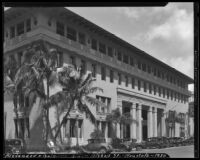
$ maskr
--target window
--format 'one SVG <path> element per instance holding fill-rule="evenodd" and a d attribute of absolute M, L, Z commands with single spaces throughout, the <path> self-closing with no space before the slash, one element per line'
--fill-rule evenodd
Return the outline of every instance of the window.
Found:
<path fill-rule="evenodd" d="M 101 43 L 99 43 L 99 51 L 104 54 L 106 54 L 106 48 L 105 44 Z"/>
<path fill-rule="evenodd" d="M 134 62 L 133 57 L 130 57 L 130 65 L 133 66 L 134 66 Z"/>
<path fill-rule="evenodd" d="M 138 61 L 138 69 L 141 69 L 141 63 L 142 62 Z"/>
<path fill-rule="evenodd" d="M 136 79 L 132 78 L 132 89 L 136 88 L 135 87 L 135 80 Z"/>
<path fill-rule="evenodd" d="M 108 56 L 113 57 L 113 49 L 110 47 L 108 47 Z"/>
<path fill-rule="evenodd" d="M 157 88 L 159 89 L 159 96 L 161 96 L 161 87 Z"/>
<path fill-rule="evenodd" d="M 81 60 L 81 71 L 84 75 L 86 72 L 86 62 L 83 60 Z"/>
<path fill-rule="evenodd" d="M 70 56 L 70 63 L 75 66 L 76 66 L 75 59 L 73 56 Z"/>
<path fill-rule="evenodd" d="M 56 25 L 56 33 L 60 35 L 64 36 L 64 24 L 60 22 L 57 22 Z"/>
<path fill-rule="evenodd" d="M 138 90 L 142 89 L 141 88 L 141 83 L 139 79 L 138 81 Z"/>
<path fill-rule="evenodd" d="M 142 83 L 144 84 L 144 92 L 146 92 L 146 82 Z"/>
<path fill-rule="evenodd" d="M 156 95 L 156 86 L 154 84 L 154 95 Z"/>
<path fill-rule="evenodd" d="M 169 90 L 167 90 L 167 99 L 169 99 Z"/>
<path fill-rule="evenodd" d="M 72 39 L 70 40 L 76 41 L 77 39 L 76 34 L 77 34 L 76 30 L 73 29 L 69 27 L 67 27 L 67 38 Z"/>
<path fill-rule="evenodd" d="M 152 91 L 152 87 L 150 83 L 149 84 L 149 92 L 151 95 Z"/>
<path fill-rule="evenodd" d="M 101 80 L 106 80 L 106 72 L 104 67 L 101 67 Z"/>
<path fill-rule="evenodd" d="M 18 36 L 24 33 L 24 22 L 20 22 L 22 23 L 17 24 L 17 34 Z"/>
<path fill-rule="evenodd" d="M 19 52 L 17 53 L 18 63 L 20 67 L 21 65 L 22 53 L 23 52 Z"/>
<path fill-rule="evenodd" d="M 145 73 L 146 71 L 146 64 L 144 62 L 142 65 L 142 69 Z"/>
<path fill-rule="evenodd" d="M 96 77 L 96 65 L 94 64 L 92 64 L 92 76 L 95 77 Z"/>
<path fill-rule="evenodd" d="M 59 51 L 57 55 L 57 67 L 61 67 L 63 64 L 63 53 Z"/>
<path fill-rule="evenodd" d="M 128 76 L 125 76 L 125 80 L 126 82 L 125 83 L 127 88 L 128 86 Z"/>
<path fill-rule="evenodd" d="M 29 32 L 31 29 L 31 21 L 32 20 L 28 19 L 26 21 L 26 32 Z"/>
<path fill-rule="evenodd" d="M 117 55 L 117 59 L 120 61 L 122 61 L 122 53 L 118 51 Z"/>
<path fill-rule="evenodd" d="M 14 38 L 15 36 L 15 27 L 13 26 L 11 27 L 10 28 L 10 38 Z"/>
<path fill-rule="evenodd" d="M 114 75 L 112 70 L 110 70 L 110 82 L 113 83 Z"/>
<path fill-rule="evenodd" d="M 148 72 L 150 75 L 151 71 L 151 68 L 148 64 Z"/>
<path fill-rule="evenodd" d="M 76 137 L 76 120 L 74 119 L 70 119 L 70 137 Z"/>
<path fill-rule="evenodd" d="M 111 98 L 107 98 L 107 105 L 108 109 L 107 107 L 107 113 L 110 113 L 111 111 Z"/>
<path fill-rule="evenodd" d="M 95 50 L 97 50 L 97 41 L 94 39 L 92 39 L 92 44 L 91 48 Z"/>
<path fill-rule="evenodd" d="M 86 40 L 85 35 L 86 34 L 80 33 L 78 35 L 79 44 L 80 43 L 84 45 L 86 44 Z"/>
<path fill-rule="evenodd" d="M 124 54 L 123 58 L 123 62 L 127 64 L 128 64 L 128 55 Z"/>
<path fill-rule="evenodd" d="M 165 89 L 163 87 L 163 98 L 165 98 Z"/>
<path fill-rule="evenodd" d="M 156 68 L 154 68 L 154 76 L 158 75 L 156 73 Z"/>
<path fill-rule="evenodd" d="M 122 74 L 118 73 L 118 84 L 121 85 L 121 75 Z"/>
<path fill-rule="evenodd" d="M 158 71 L 157 77 L 158 76 L 160 78 L 161 78 L 161 74 L 159 70 Z"/>
<path fill-rule="evenodd" d="M 173 100 L 173 91 L 171 91 L 171 100 Z"/>

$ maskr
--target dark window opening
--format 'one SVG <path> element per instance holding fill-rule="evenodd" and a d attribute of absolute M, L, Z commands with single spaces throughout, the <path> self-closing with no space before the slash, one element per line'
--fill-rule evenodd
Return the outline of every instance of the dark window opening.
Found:
<path fill-rule="evenodd" d="M 151 95 L 152 91 L 152 87 L 150 83 L 149 85 L 149 92 Z"/>
<path fill-rule="evenodd" d="M 156 95 L 156 86 L 154 84 L 154 95 Z"/>
<path fill-rule="evenodd" d="M 142 69 L 145 73 L 146 71 L 146 64 L 143 63 L 142 65 Z"/>
<path fill-rule="evenodd" d="M 130 57 L 130 65 L 133 66 L 134 66 L 134 62 L 133 57 Z"/>
<path fill-rule="evenodd" d="M 56 33 L 60 35 L 64 36 L 64 24 L 63 23 L 57 22 L 56 25 Z"/>
<path fill-rule="evenodd" d="M 110 70 L 110 82 L 113 83 L 114 75 L 112 70 Z"/>
<path fill-rule="evenodd" d="M 80 43 L 84 45 L 86 44 L 86 39 L 85 34 L 81 33 L 79 33 L 78 36 L 79 40 L 79 44 Z"/>
<path fill-rule="evenodd" d="M 125 76 L 126 86 L 127 88 L 128 86 L 128 76 Z"/>
<path fill-rule="evenodd" d="M 138 81 L 138 90 L 142 89 L 141 88 L 141 83 L 139 79 Z"/>
<path fill-rule="evenodd" d="M 15 27 L 13 26 L 11 27 L 10 28 L 10 38 L 14 38 L 15 36 Z"/>
<path fill-rule="evenodd" d="M 123 62 L 127 64 L 128 64 L 128 55 L 124 54 L 123 58 Z"/>
<path fill-rule="evenodd" d="M 81 60 L 81 71 L 84 75 L 86 72 L 86 62 L 83 60 Z"/>
<path fill-rule="evenodd" d="M 91 48 L 95 50 L 97 50 L 97 40 L 93 39 L 92 38 L 92 43 Z"/>
<path fill-rule="evenodd" d="M 22 34 L 24 34 L 24 22 L 20 22 L 22 23 L 17 24 L 17 34 L 18 36 Z"/>
<path fill-rule="evenodd" d="M 94 64 L 92 64 L 92 76 L 95 77 L 96 77 L 96 65 Z"/>
<path fill-rule="evenodd" d="M 99 51 L 104 54 L 106 54 L 106 48 L 105 44 L 101 43 L 99 43 Z"/>
<path fill-rule="evenodd" d="M 136 79 L 132 78 L 132 89 L 136 88 L 135 87 L 135 80 Z"/>
<path fill-rule="evenodd" d="M 76 34 L 77 34 L 76 30 L 73 29 L 69 27 L 67 27 L 67 38 L 72 39 L 70 40 L 76 41 L 77 39 Z"/>
<path fill-rule="evenodd" d="M 122 53 L 118 51 L 117 58 L 119 61 L 122 61 Z"/>
<path fill-rule="evenodd" d="M 27 19 L 26 22 L 26 32 L 29 32 L 31 29 L 31 19 Z"/>
<path fill-rule="evenodd" d="M 144 84 L 144 92 L 146 92 L 147 91 L 146 86 L 146 82 L 142 83 Z"/>
<path fill-rule="evenodd" d="M 108 56 L 113 57 L 113 49 L 110 47 L 108 47 Z"/>
<path fill-rule="evenodd" d="M 122 74 L 118 73 L 118 84 L 121 85 L 121 75 Z"/>
<path fill-rule="evenodd" d="M 141 63 L 142 62 L 138 61 L 138 69 L 141 69 Z"/>
<path fill-rule="evenodd" d="M 104 67 L 101 67 L 101 80 L 106 80 L 106 71 Z"/>

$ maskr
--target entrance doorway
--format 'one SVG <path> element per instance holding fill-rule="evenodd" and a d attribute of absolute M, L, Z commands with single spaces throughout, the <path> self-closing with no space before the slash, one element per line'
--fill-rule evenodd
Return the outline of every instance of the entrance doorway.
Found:
<path fill-rule="evenodd" d="M 142 126 L 142 140 L 146 140 L 148 137 L 148 131 L 147 118 L 147 110 L 144 106 L 144 108 L 142 108 L 142 119 L 143 117 Z"/>
<path fill-rule="evenodd" d="M 131 125 L 129 124 L 123 124 L 123 136 L 121 136 L 125 139 L 130 139 L 131 135 L 130 136 L 131 132 Z M 122 104 L 122 114 L 129 113 L 130 115 L 131 109 L 131 105 L 133 105 L 129 102 L 127 102 L 123 101 Z"/>

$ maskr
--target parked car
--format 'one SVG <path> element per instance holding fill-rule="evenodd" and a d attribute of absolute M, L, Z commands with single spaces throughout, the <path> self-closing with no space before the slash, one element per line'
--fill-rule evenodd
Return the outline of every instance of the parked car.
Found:
<path fill-rule="evenodd" d="M 190 145 L 194 144 L 194 137 L 190 137 L 190 138 L 183 140 L 182 144 L 185 145 Z"/>
<path fill-rule="evenodd" d="M 145 142 L 144 140 L 144 144 L 145 148 L 162 148 L 162 145 L 159 141 L 158 137 L 150 137 L 152 138 L 147 138 Z"/>
<path fill-rule="evenodd" d="M 131 140 L 129 139 L 125 139 L 116 138 L 112 139 L 112 140 L 111 144 L 114 150 L 115 149 L 126 151 L 131 151 L 131 145 L 130 147 L 131 143 Z"/>
<path fill-rule="evenodd" d="M 104 153 L 108 153 L 112 152 L 113 149 L 111 145 L 105 142 L 107 141 L 103 138 L 100 139 L 88 139 L 88 144 L 84 146 L 81 146 L 80 148 L 82 151 L 83 152 L 89 153 L 94 152 Z"/>
<path fill-rule="evenodd" d="M 26 149 L 24 145 L 22 140 L 20 139 L 6 139 L 5 142 L 5 153 L 15 154 L 19 154 L 26 153 Z"/>
<path fill-rule="evenodd" d="M 132 139 L 131 147 L 131 151 L 133 149 L 137 149 L 135 150 L 139 151 L 146 148 L 145 142 L 137 142 L 137 140 L 136 139 Z"/>

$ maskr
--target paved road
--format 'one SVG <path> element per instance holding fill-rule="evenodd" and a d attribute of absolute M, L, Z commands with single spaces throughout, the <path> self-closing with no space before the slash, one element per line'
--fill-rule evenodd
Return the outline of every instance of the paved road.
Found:
<path fill-rule="evenodd" d="M 192 145 L 188 146 L 174 147 L 162 149 L 148 149 L 140 151 L 131 151 L 134 153 L 164 153 L 168 154 L 171 158 L 194 158 L 194 146 Z"/>

